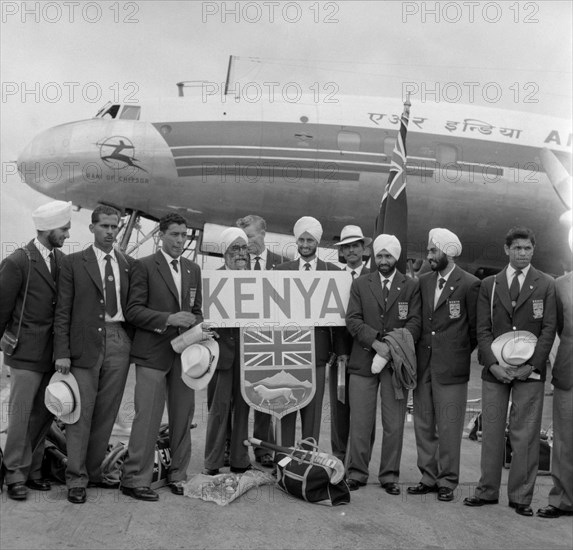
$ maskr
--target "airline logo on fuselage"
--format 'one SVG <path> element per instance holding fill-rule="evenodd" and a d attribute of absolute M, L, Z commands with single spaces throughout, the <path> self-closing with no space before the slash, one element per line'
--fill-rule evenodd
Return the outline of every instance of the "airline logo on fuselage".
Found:
<path fill-rule="evenodd" d="M 100 158 L 106 165 L 115 170 L 121 170 L 130 167 L 138 169 L 147 172 L 144 168 L 138 165 L 139 160 L 135 156 L 135 148 L 132 142 L 128 138 L 121 136 L 114 136 L 97 143 L 100 148 Z"/>

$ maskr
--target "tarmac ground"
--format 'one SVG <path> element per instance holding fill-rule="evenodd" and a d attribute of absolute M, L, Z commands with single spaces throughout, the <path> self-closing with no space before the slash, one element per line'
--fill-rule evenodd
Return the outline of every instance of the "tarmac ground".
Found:
<path fill-rule="evenodd" d="M 462 505 L 463 498 L 473 494 L 480 474 L 480 443 L 468 439 L 466 430 L 462 444 L 461 483 L 455 492 L 455 500 L 448 503 L 438 501 L 435 493 L 423 496 L 406 495 L 406 487 L 417 484 L 420 478 L 416 463 L 416 449 L 412 422 L 406 422 L 401 468 L 402 495 L 390 496 L 379 486 L 376 474 L 380 460 L 381 428 L 379 417 L 368 485 L 351 494 L 350 505 L 330 507 L 307 503 L 284 493 L 275 485 L 258 486 L 226 506 L 171 494 L 168 488 L 159 489 L 160 502 L 151 503 L 134 500 L 116 490 L 88 489 L 88 501 L 82 505 L 68 503 L 65 485 L 54 484 L 50 492 L 30 492 L 27 501 L 12 501 L 4 491 L 0 496 L 0 549 L 98 549 L 247 548 L 251 549 L 284 548 L 350 548 L 354 550 L 374 548 L 475 549 L 571 549 L 573 545 L 573 517 L 562 517 L 554 520 L 519 516 L 508 506 L 506 486 L 508 469 L 503 471 L 500 501 L 498 505 L 470 508 Z M 189 476 L 199 473 L 203 467 L 203 454 L 207 416 L 206 390 L 196 394 L 195 422 L 199 425 L 192 432 L 193 448 Z M 0 398 L 3 404 L 0 419 L 0 445 L 5 443 L 6 413 L 9 384 L 8 369 L 4 366 L 0 380 Z M 552 483 L 550 475 L 539 475 L 532 504 L 533 510 L 545 506 Z M 330 453 L 328 391 L 325 398 L 321 436 L 321 448 Z M 468 400 L 479 399 L 481 390 L 480 368 L 473 360 Z M 542 428 L 548 428 L 551 423 L 551 386 L 547 381 Z M 131 371 L 121 411 L 130 411 L 134 377 Z M 479 402 L 468 404 L 467 421 L 478 408 Z M 113 441 L 127 439 L 114 434 Z"/>

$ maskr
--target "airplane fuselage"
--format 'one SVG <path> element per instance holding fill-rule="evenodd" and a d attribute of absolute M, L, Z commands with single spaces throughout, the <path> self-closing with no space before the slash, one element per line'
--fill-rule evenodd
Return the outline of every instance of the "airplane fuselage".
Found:
<path fill-rule="evenodd" d="M 334 242 L 345 224 L 360 224 L 366 234 L 371 233 L 388 173 L 402 105 L 398 99 L 370 98 L 346 98 L 336 105 L 319 105 L 310 100 L 297 103 L 204 103 L 201 98 L 183 97 L 142 104 L 138 120 L 122 117 L 124 105 L 115 110 L 116 118 L 106 118 L 105 111 L 95 118 L 58 126 L 38 135 L 18 159 L 20 173 L 29 185 L 53 198 L 71 200 L 75 205 L 92 209 L 100 202 L 142 212 L 155 220 L 170 211 L 179 211 L 193 227 L 201 229 L 206 222 L 232 225 L 237 218 L 252 212 L 263 216 L 272 232 L 291 234 L 294 222 L 302 215 L 316 216 L 324 226 L 323 243 Z M 559 217 L 566 209 L 552 188 L 539 159 L 540 148 L 549 147 L 570 171 L 571 129 L 564 120 L 465 105 L 413 104 L 407 138 L 408 162 L 409 258 L 425 258 L 428 229 L 442 225 L 457 233 L 465 247 L 460 262 L 472 269 L 502 267 L 508 261 L 503 251 L 503 236 L 512 225 L 526 225 L 536 232 L 538 244 L 533 262 L 541 269 L 558 275 L 571 267 L 565 228 L 559 224 Z"/>

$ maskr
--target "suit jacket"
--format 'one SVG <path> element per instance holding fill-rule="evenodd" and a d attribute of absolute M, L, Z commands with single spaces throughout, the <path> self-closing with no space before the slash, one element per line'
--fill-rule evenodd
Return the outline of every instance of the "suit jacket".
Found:
<path fill-rule="evenodd" d="M 556 357 L 552 371 L 552 384 L 556 387 L 563 390 L 570 390 L 573 386 L 573 365 L 571 359 L 573 355 L 573 273 L 569 273 L 556 280 L 557 326 L 560 337 L 560 341 Z"/>
<path fill-rule="evenodd" d="M 478 298 L 477 315 L 477 333 L 480 361 L 484 368 L 482 372 L 482 379 L 492 382 L 498 382 L 488 369 L 497 362 L 490 345 L 497 336 L 515 330 L 524 330 L 533 333 L 538 339 L 533 356 L 528 361 L 541 376 L 543 382 L 546 376 L 546 362 L 555 337 L 557 320 L 554 280 L 531 266 L 523 283 L 515 308 L 512 308 L 506 272 L 507 267 L 496 275 L 488 277 L 482 281 Z M 496 281 L 493 305 L 493 319 L 491 313 L 491 300 L 494 280 Z"/>
<path fill-rule="evenodd" d="M 181 262 L 182 281 L 181 290 L 182 298 L 180 303 L 170 267 L 160 249 L 154 254 L 135 261 L 133 267 L 127 306 L 127 320 L 136 327 L 131 352 L 132 359 L 138 365 L 163 370 L 169 370 L 176 355 L 169 342 L 179 334 L 178 327 L 166 326 L 169 315 L 181 311 L 189 311 L 197 316 L 197 324 L 203 321 L 201 274 L 199 266 L 187 258 L 180 258 Z"/>
<path fill-rule="evenodd" d="M 23 305 L 24 311 L 18 346 L 12 356 L 4 356 L 5 363 L 11 367 L 41 372 L 48 372 L 53 369 L 53 322 L 57 293 L 57 288 L 53 278 L 44 260 L 32 240 L 25 247 L 30 255 L 30 261 L 23 249 L 16 250 L 0 264 L 0 335 L 9 329 L 15 336 L 17 332 Z M 59 269 L 65 255 L 59 249 L 54 249 L 56 262 Z M 28 292 L 25 305 L 23 301 L 26 283 L 29 268 L 31 268 Z"/>
<path fill-rule="evenodd" d="M 337 327 L 334 329 L 335 349 L 335 353 L 338 355 L 350 355 L 351 353 L 353 342 L 354 340 L 352 335 L 346 327 Z M 360 274 L 360 278 L 361 277 L 370 273 L 371 272 L 368 267 L 364 266 Z M 352 270 L 348 270 L 349 272 Z"/>
<path fill-rule="evenodd" d="M 434 297 L 439 274 L 433 272 L 422 275 L 419 279 L 422 304 L 422 333 L 417 345 L 417 362 L 418 380 L 426 369 L 431 369 L 432 377 L 442 384 L 460 384 L 468 381 L 470 376 L 470 356 L 477 344 L 476 325 L 477 300 L 481 281 L 476 277 L 455 266 L 448 278 L 434 309 Z"/>
<path fill-rule="evenodd" d="M 267 249 L 267 253 L 266 270 L 270 270 L 274 269 L 279 265 L 285 262 L 287 259 L 278 254 L 274 253 L 269 249 Z"/>
<path fill-rule="evenodd" d="M 67 256 L 62 263 L 58 284 L 58 298 L 55 315 L 54 355 L 56 359 L 70 358 L 74 367 L 87 368 L 96 367 L 103 357 L 101 353 L 105 345 L 105 293 L 99 266 L 94 250 L 92 246 L 84 250 Z M 120 277 L 120 300 L 124 318 L 126 315 L 130 271 L 134 260 L 118 251 L 114 251 L 118 262 Z"/>
<path fill-rule="evenodd" d="M 410 279 L 397 270 L 389 290 L 387 302 L 385 310 L 382 292 L 382 286 L 379 273 L 376 271 L 354 280 L 352 284 L 348 308 L 346 316 L 346 325 L 354 339 L 348 369 L 351 374 L 357 374 L 363 376 L 374 376 L 371 372 L 371 364 L 375 353 L 371 346 L 375 340 L 382 340 L 385 335 L 396 328 L 405 328 L 409 330 L 415 343 L 420 336 L 421 324 L 421 302 L 418 280 Z"/>
<path fill-rule="evenodd" d="M 335 349 L 333 339 L 331 327 L 315 327 L 315 362 L 317 367 L 324 367 L 328 361 L 330 353 Z M 299 259 L 285 262 L 276 266 L 274 270 L 286 270 L 299 271 Z M 334 264 L 317 259 L 317 264 L 316 271 L 340 271 L 340 269 Z"/>

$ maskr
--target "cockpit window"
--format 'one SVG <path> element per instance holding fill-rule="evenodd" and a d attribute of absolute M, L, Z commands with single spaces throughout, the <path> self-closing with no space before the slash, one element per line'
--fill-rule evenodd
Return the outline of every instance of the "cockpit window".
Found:
<path fill-rule="evenodd" d="M 140 116 L 141 107 L 139 106 L 128 105 L 124 105 L 121 114 L 119 118 L 129 120 L 139 120 Z"/>
<path fill-rule="evenodd" d="M 121 105 L 116 104 L 112 104 L 109 102 L 101 109 L 100 109 L 96 115 L 96 118 L 108 118 L 115 119 L 117 116 Z"/>

